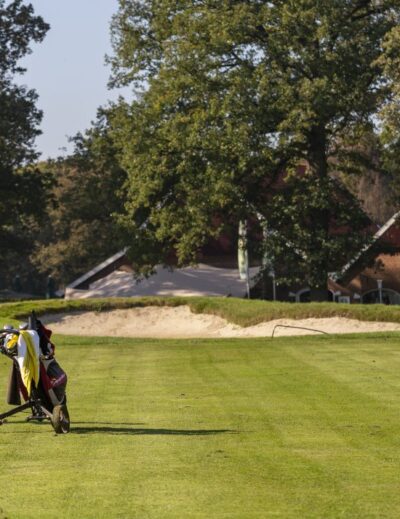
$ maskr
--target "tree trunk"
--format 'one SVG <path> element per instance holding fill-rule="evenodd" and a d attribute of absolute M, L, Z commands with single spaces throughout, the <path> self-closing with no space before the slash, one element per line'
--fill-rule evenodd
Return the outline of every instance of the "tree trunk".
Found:
<path fill-rule="evenodd" d="M 312 129 L 310 134 L 309 163 L 311 171 L 315 179 L 315 186 L 317 193 L 318 205 L 314 209 L 311 223 L 314 235 L 313 244 L 313 250 L 310 256 L 310 300 L 320 302 L 329 300 L 328 294 L 329 250 L 329 232 L 331 212 L 330 205 L 331 202 L 326 151 L 327 144 L 326 139 L 326 129 L 322 126 L 317 126 Z"/>

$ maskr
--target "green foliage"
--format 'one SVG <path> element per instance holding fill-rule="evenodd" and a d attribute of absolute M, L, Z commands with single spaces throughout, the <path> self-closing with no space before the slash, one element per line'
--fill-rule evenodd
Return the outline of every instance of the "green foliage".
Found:
<path fill-rule="evenodd" d="M 398 24 L 387 34 L 383 44 L 384 52 L 377 62 L 384 67 L 385 79 L 391 90 L 390 102 L 384 104 L 380 113 L 384 125 L 383 130 L 383 140 L 385 144 L 395 148 L 399 147 L 400 140 L 399 133 L 400 97 L 400 61 L 399 57 L 400 41 L 400 30 Z"/>
<path fill-rule="evenodd" d="M 42 273 L 51 274 L 61 283 L 68 283 L 123 247 L 123 243 L 113 218 L 113 214 L 120 210 L 123 184 L 125 180 L 125 173 L 118 164 L 115 150 L 109 136 L 107 120 L 101 112 L 97 121 L 92 128 L 83 135 L 77 135 L 74 140 L 75 150 L 72 155 L 42 165 L 42 169 L 46 170 L 53 176 L 55 183 L 47 209 L 47 221 L 37 236 L 36 247 L 33 261 Z"/>
<path fill-rule="evenodd" d="M 399 59 L 400 47 L 400 32 L 398 24 L 390 32 L 385 39 L 384 44 L 384 54 L 380 57 L 379 62 L 384 68 L 384 78 L 387 86 L 391 93 L 389 100 L 383 106 L 379 114 L 381 127 L 381 140 L 384 146 L 383 151 L 383 155 L 384 165 L 393 178 L 393 188 L 392 195 L 398 207 L 400 197 L 400 122 L 400 63 Z"/>
<path fill-rule="evenodd" d="M 34 15 L 32 4 L 24 5 L 22 0 L 14 0 L 5 4 L 4 0 L 0 0 L 0 277 L 8 279 L 17 272 L 26 274 L 32 266 L 27 258 L 32 247 L 34 233 L 37 229 L 38 220 L 43 214 L 43 205 L 41 201 L 45 196 L 49 179 L 41 174 L 31 164 L 38 157 L 33 147 L 34 139 L 40 132 L 38 128 L 42 114 L 36 107 L 37 96 L 34 91 L 13 83 L 13 76 L 24 71 L 18 64 L 19 60 L 30 52 L 30 43 L 41 42 L 49 27 L 40 17 Z"/>
<path fill-rule="evenodd" d="M 352 140 L 371 124 L 374 116 L 390 95 L 383 79 L 383 65 L 380 61 L 383 41 L 399 21 L 398 1 L 364 2 L 342 0 L 271 2 L 252 0 L 233 2 L 207 1 L 187 3 L 176 0 L 120 0 L 120 8 L 112 23 L 114 55 L 110 60 L 113 66 L 113 84 L 142 86 L 143 92 L 131 106 L 122 103 L 114 109 L 112 120 L 115 141 L 122 152 L 122 161 L 128 173 L 128 202 L 121 220 L 130 234 L 138 265 L 150 266 L 164 260 L 171 247 L 181 264 L 194 261 L 198 248 L 218 232 L 220 220 L 235 222 L 242 218 L 261 217 L 271 229 L 285 237 L 289 219 L 281 211 L 308 215 L 295 223 L 292 215 L 290 237 L 295 234 L 295 224 L 302 229 L 296 247 L 308 261 L 304 281 L 317 288 L 325 287 L 332 257 L 351 255 L 359 246 L 358 237 L 365 224 L 357 208 L 344 204 L 338 206 L 329 181 L 330 174 L 341 167 L 354 168 L 358 160 L 354 153 L 346 153 Z M 300 201 L 295 193 L 281 204 L 278 179 L 285 170 L 296 176 L 299 163 L 307 163 L 307 187 Z M 351 222 L 346 240 L 331 231 L 334 220 Z"/>
<path fill-rule="evenodd" d="M 338 270 L 345 264 L 349 256 L 349 251 L 359 251 L 369 238 L 367 233 L 370 220 L 360 208 L 358 200 L 353 196 L 337 181 L 329 177 L 322 179 L 316 179 L 310 175 L 289 177 L 280 192 L 274 196 L 268 204 L 269 225 L 280 232 L 269 232 L 265 241 L 265 247 L 269 254 L 270 260 L 275 267 L 276 276 L 280 283 L 296 283 L 302 285 L 305 278 L 312 287 L 323 287 L 326 283 L 326 273 Z M 317 243 L 324 248 L 325 254 L 320 254 L 316 250 Z M 325 219 L 329 222 L 327 227 L 317 224 Z"/>
<path fill-rule="evenodd" d="M 395 213 L 398 207 L 399 191 L 396 187 L 397 181 L 394 168 L 388 168 L 387 152 L 380 136 L 375 130 L 365 128 L 357 136 L 353 136 L 341 150 L 340 170 L 335 175 L 360 202 L 365 212 L 371 217 L 373 222 L 383 226 Z M 350 156 L 350 160 L 346 160 L 346 156 Z M 354 156 L 357 160 L 352 160 Z"/>

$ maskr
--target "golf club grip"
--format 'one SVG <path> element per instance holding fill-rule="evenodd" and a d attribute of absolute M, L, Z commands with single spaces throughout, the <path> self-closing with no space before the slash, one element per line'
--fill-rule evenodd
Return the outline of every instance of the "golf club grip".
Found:
<path fill-rule="evenodd" d="M 15 329 L 8 329 L 6 330 L 1 330 L 0 333 L 0 338 L 2 338 L 6 336 L 7 335 L 11 334 L 20 335 L 20 331 Z"/>

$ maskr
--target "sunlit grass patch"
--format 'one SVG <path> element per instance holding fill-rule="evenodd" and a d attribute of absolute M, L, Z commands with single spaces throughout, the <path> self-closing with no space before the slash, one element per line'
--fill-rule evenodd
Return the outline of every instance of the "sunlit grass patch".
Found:
<path fill-rule="evenodd" d="M 397 518 L 400 514 L 400 495 L 398 491 L 400 406 L 400 336 L 393 334 L 365 336 L 343 336 L 232 340 L 150 340 L 56 337 L 59 361 L 69 374 L 68 396 L 73 429 L 67 436 L 55 436 L 49 424 L 26 424 L 20 416 L 0 428 L 0 457 L 2 461 L 0 507 L 8 518 L 60 517 L 241 518 L 279 517 L 292 518 L 380 517 Z M 0 380 L 4 388 L 9 362 L 4 357 L 0 361 Z"/>

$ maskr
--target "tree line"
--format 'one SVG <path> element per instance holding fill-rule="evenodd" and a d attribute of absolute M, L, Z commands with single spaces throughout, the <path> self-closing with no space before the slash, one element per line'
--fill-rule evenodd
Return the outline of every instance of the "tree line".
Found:
<path fill-rule="evenodd" d="M 194 262 L 202 245 L 242 221 L 258 229 L 263 238 L 249 243 L 250 253 L 269 260 L 281 283 L 307 282 L 314 300 L 326 299 L 328 275 L 346 262 L 368 239 L 371 227 L 359 198 L 363 198 L 378 221 L 396 209 L 399 191 L 398 180 L 400 85 L 400 2 L 396 0 L 292 0 L 266 2 L 259 0 L 195 0 L 121 0 L 111 23 L 112 55 L 107 59 L 113 68 L 109 86 L 131 86 L 136 94 L 132 103 L 123 99 L 100 110 L 92 128 L 74 138 L 74 151 L 69 157 L 38 163 L 33 144 L 41 116 L 35 105 L 37 94 L 14 84 L 19 59 L 29 51 L 29 43 L 42 41 L 49 27 L 31 8 L 18 0 L 7 3 L 0 0 L 0 255 L 1 285 L 6 286 L 19 274 L 29 290 L 39 291 L 49 273 L 63 285 L 126 245 L 137 272 L 150 273 L 156 264 L 169 262 L 172 253 L 179 266 Z M 378 179 L 383 193 L 378 211 L 370 180 Z"/>

